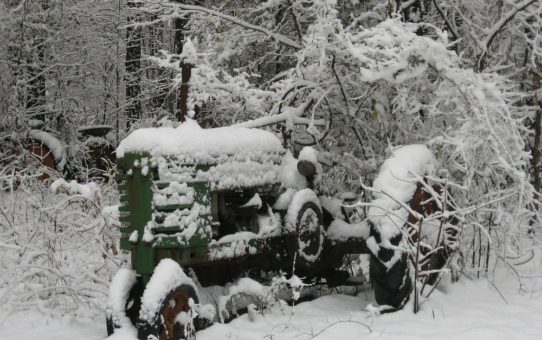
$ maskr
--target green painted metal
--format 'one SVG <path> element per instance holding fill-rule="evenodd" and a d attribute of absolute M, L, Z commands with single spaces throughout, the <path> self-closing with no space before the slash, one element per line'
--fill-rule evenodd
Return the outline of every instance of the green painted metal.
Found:
<path fill-rule="evenodd" d="M 131 251 L 131 256 L 132 266 L 138 274 L 142 275 L 145 281 L 151 276 L 154 269 L 154 251 L 151 244 L 141 241 L 144 234 L 145 225 L 151 220 L 152 212 L 152 193 L 151 189 L 152 179 L 149 173 L 144 175 L 140 167 L 136 165 L 141 163 L 141 159 L 149 155 L 141 154 L 127 154 L 124 158 L 119 159 L 117 164 L 120 173 L 119 180 L 119 191 L 121 195 L 121 205 L 119 209 L 124 227 L 124 222 L 127 226 L 122 230 L 121 245 L 122 249 Z M 133 244 L 127 240 L 135 230 L 138 234 L 138 242 Z"/>
<path fill-rule="evenodd" d="M 181 204 L 170 204 L 166 198 L 164 205 L 157 205 L 154 196 L 154 194 L 169 197 L 168 188 L 172 182 L 164 180 L 168 176 L 161 176 L 156 168 L 152 168 L 150 154 L 128 153 L 117 160 L 119 174 L 117 178 L 120 196 L 121 248 L 131 252 L 132 267 L 143 279 L 146 284 L 149 280 L 157 263 L 164 258 L 174 259 L 183 267 L 207 266 L 213 263 L 240 264 L 248 258 L 254 258 L 257 264 L 288 261 L 284 239 L 281 235 L 265 238 L 257 238 L 259 226 L 257 221 L 244 221 L 246 230 L 255 234 L 253 239 L 240 242 L 236 241 L 219 243 L 213 239 L 213 222 L 217 222 L 217 202 L 220 192 L 215 191 L 216 183 L 198 180 L 198 174 L 207 172 L 212 165 L 179 164 L 175 157 L 171 157 L 165 161 L 176 165 L 176 170 L 193 195 L 193 201 Z M 236 255 L 223 257 L 215 255 L 221 252 L 230 253 L 232 244 Z M 186 220 L 180 216 L 197 213 L 197 217 Z M 168 219 L 170 225 L 164 225 L 168 217 L 178 221 L 179 225 L 171 225 L 172 219 Z M 130 236 L 137 232 L 137 242 L 129 242 Z M 256 192 L 256 188 L 237 188 L 242 191 Z M 152 232 L 152 241 L 147 243 L 149 237 Z"/>
<path fill-rule="evenodd" d="M 157 258 L 164 258 L 160 251 L 170 249 L 177 250 L 176 260 L 182 265 L 186 265 L 208 261 L 208 246 L 212 239 L 211 190 L 211 183 L 199 181 L 188 181 L 186 185 L 194 191 L 194 202 L 190 204 L 156 206 L 153 201 L 155 191 L 167 188 L 171 183 L 160 180 L 156 169 L 151 168 L 149 163 L 150 155 L 144 154 L 129 153 L 117 160 L 117 164 L 119 173 L 116 178 L 120 195 L 120 204 L 121 238 L 120 243 L 121 249 L 131 252 L 132 267 L 141 275 L 146 283 L 150 277 L 157 262 Z M 161 226 L 167 214 L 189 212 L 197 203 L 201 212 L 196 221 L 196 231 L 183 236 L 188 226 Z M 153 242 L 144 241 L 145 230 L 148 223 L 153 235 Z M 194 166 L 193 176 L 198 171 L 205 171 L 209 169 L 209 165 Z M 136 230 L 138 235 L 137 242 L 130 242 L 129 238 Z M 146 174 L 141 173 L 144 160 L 148 168 Z M 156 256 L 157 252 L 162 255 Z"/>

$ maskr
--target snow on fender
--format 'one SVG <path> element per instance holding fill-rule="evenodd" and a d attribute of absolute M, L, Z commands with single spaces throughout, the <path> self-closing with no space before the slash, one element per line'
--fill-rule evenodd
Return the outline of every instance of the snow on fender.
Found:
<path fill-rule="evenodd" d="M 425 145 L 414 144 L 399 147 L 393 150 L 391 155 L 382 165 L 378 175 L 373 184 L 373 199 L 367 214 L 368 219 L 379 236 L 381 241 L 377 242 L 373 236 L 369 237 L 367 244 L 372 253 L 377 255 L 381 247 L 388 249 L 396 249 L 397 244 L 393 244 L 392 240 L 401 236 L 401 227 L 406 223 L 409 213 L 404 207 L 412 199 L 417 187 L 417 179 L 425 175 L 433 175 L 438 167 L 438 163 L 433 154 Z M 386 267 L 391 268 L 401 257 L 401 251 L 394 251 L 394 255 L 391 259 L 386 261 Z"/>
<path fill-rule="evenodd" d="M 134 285 L 136 281 L 136 275 L 135 271 L 125 268 L 120 268 L 113 278 L 109 288 L 109 299 L 106 311 L 107 318 L 111 318 L 114 325 L 121 327 L 132 325 L 125 313 L 125 307 L 129 294 L 130 290 Z"/>
<path fill-rule="evenodd" d="M 147 285 L 142 298 L 142 304 L 140 312 L 140 320 L 152 323 L 160 311 L 163 302 L 169 292 L 182 285 L 187 285 L 192 286 L 197 296 L 197 289 L 192 279 L 187 276 L 177 262 L 170 259 L 162 259 L 159 264 L 155 267 L 153 275 Z"/>
<path fill-rule="evenodd" d="M 369 238 L 365 241 L 372 254 L 370 258 L 370 276 L 373 283 L 376 302 L 381 306 L 386 305 L 396 309 L 402 308 L 408 300 L 412 289 L 412 281 L 409 275 L 409 266 L 407 254 L 401 248 L 402 243 L 407 242 L 402 231 L 410 213 L 406 208 L 416 191 L 418 183 L 425 175 L 432 175 L 438 167 L 438 163 L 430 150 L 424 145 L 408 145 L 394 149 L 391 156 L 384 162 L 376 179 L 373 184 L 373 199 L 367 214 L 370 227 Z"/>
<path fill-rule="evenodd" d="M 295 193 L 293 197 L 287 212 L 285 230 L 287 234 L 294 235 L 294 237 L 288 237 L 287 244 L 287 248 L 289 255 L 295 259 L 295 263 L 297 268 L 310 272 L 317 272 L 319 269 L 319 260 L 322 254 L 325 232 L 322 225 L 323 223 L 322 211 L 319 200 L 315 193 L 310 189 L 304 189 Z"/>
<path fill-rule="evenodd" d="M 382 235 L 383 239 L 388 240 L 395 236 L 399 231 L 398 226 L 402 226 L 405 222 L 408 216 L 408 212 L 399 202 L 406 204 L 412 199 L 417 187 L 417 177 L 434 174 L 438 166 L 438 163 L 433 154 L 425 145 L 417 144 L 400 146 L 393 150 L 391 155 L 382 165 L 378 175 L 374 181 L 373 186 L 376 191 L 373 194 L 374 198 L 368 211 L 368 218 L 377 228 Z"/>
<path fill-rule="evenodd" d="M 294 194 L 292 198 L 289 206 L 287 211 L 286 220 L 286 228 L 288 232 L 296 232 L 296 225 L 299 212 L 304 204 L 307 202 L 312 202 L 315 204 L 321 209 L 320 201 L 314 191 L 308 188 L 299 191 Z"/>

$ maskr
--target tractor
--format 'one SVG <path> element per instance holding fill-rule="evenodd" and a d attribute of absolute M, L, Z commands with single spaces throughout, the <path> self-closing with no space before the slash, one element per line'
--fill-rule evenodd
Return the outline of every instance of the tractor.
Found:
<path fill-rule="evenodd" d="M 120 269 L 112 280 L 106 316 L 108 335 L 128 324 L 137 328 L 138 339 L 188 339 L 204 322 L 188 323 L 200 299 L 194 276 L 200 286 L 223 285 L 240 277 L 248 270 L 293 272 L 305 278 L 324 278 L 328 284 L 337 285 L 348 279 L 337 269 L 347 254 L 370 254 L 370 274 L 375 288 L 376 302 L 399 310 L 408 299 L 412 287 L 408 272 L 407 256 L 392 249 L 402 241 L 403 234 L 384 235 L 372 221 L 351 222 L 344 201 L 319 195 L 317 187 L 322 171 L 316 150 L 310 147 L 302 148 L 296 160 L 272 132 L 235 126 L 205 129 L 189 120 L 178 127 L 149 128 L 136 130 L 120 143 L 117 149 L 118 186 L 120 197 L 120 249 L 130 253 L 129 268 Z"/>

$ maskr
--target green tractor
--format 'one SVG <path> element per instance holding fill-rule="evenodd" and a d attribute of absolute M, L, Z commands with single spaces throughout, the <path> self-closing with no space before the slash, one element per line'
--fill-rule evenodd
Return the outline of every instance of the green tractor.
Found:
<path fill-rule="evenodd" d="M 238 278 L 248 270 L 293 272 L 306 278 L 325 278 L 328 283 L 339 284 L 341 273 L 337 270 L 346 254 L 371 254 L 371 275 L 379 304 L 401 309 L 412 290 L 405 254 L 390 262 L 395 251 L 377 247 L 384 240 L 378 229 L 371 222 L 351 223 L 341 201 L 318 195 L 315 185 L 322 173 L 315 149 L 304 148 L 296 160 L 273 134 L 264 130 L 233 127 L 203 129 L 191 120 L 175 128 L 153 128 L 137 130 L 121 142 L 117 150 L 118 186 L 120 194 L 121 248 L 130 253 L 130 269 L 120 269 L 111 282 L 109 305 L 107 309 L 107 326 L 109 334 L 126 325 L 137 328 L 139 339 L 185 339 L 195 332 L 191 319 L 200 300 L 194 275 L 201 286 L 223 285 Z M 386 240 L 395 246 L 401 242 L 401 232 Z"/>

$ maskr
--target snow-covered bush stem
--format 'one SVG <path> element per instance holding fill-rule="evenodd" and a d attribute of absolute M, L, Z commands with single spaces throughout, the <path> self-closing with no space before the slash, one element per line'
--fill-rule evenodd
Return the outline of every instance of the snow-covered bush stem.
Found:
<path fill-rule="evenodd" d="M 273 277 L 270 285 L 266 286 L 249 278 L 241 278 L 228 288 L 228 293 L 219 297 L 217 306 L 218 312 L 218 319 L 222 322 L 229 317 L 232 310 L 236 314 L 236 299 L 245 299 L 244 304 L 249 306 L 249 313 L 252 313 L 257 309 L 263 313 L 265 309 L 271 308 L 272 306 L 284 304 L 283 298 L 292 299 L 296 302 L 300 297 L 302 288 L 306 286 L 300 278 L 295 275 L 293 275 L 288 279 L 283 275 Z M 284 295 L 284 288 L 287 288 L 290 292 L 286 298 Z M 247 298 L 251 302 L 247 304 Z"/>
<path fill-rule="evenodd" d="M 55 194 L 45 185 L 38 181 L 26 181 L 14 192 L 0 192 L 0 223 L 3 227 L 0 236 L 0 267 L 3 274 L 0 279 L 0 303 L 11 310 L 23 310 L 31 308 L 38 308 L 46 314 L 85 314 L 98 312 L 104 305 L 101 301 L 105 301 L 110 277 L 123 261 L 121 257 L 115 256 L 109 252 L 106 242 L 106 224 L 101 212 L 101 207 L 81 195 L 70 196 Z M 108 203 L 116 192 L 105 187 L 104 198 Z"/>

